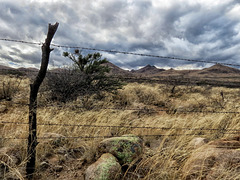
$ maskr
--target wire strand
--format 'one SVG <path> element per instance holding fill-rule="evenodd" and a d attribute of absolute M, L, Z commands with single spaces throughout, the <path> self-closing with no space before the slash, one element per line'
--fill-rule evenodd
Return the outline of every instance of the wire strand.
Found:
<path fill-rule="evenodd" d="M 4 41 L 13 42 L 26 44 L 37 45 L 41 45 L 44 43 L 38 42 L 40 43 L 36 42 L 32 42 L 20 40 L 8 39 L 4 38 L 0 38 L 1 41 Z"/>
<path fill-rule="evenodd" d="M 72 46 L 62 45 L 52 44 L 52 46 L 64 48 L 75 49 L 81 49 L 95 51 L 107 52 L 111 53 L 115 53 L 131 55 L 140 56 L 149 57 L 165 59 L 179 60 L 181 61 L 198 62 L 204 63 L 219 64 L 225 65 L 234 66 L 240 67 L 240 65 L 239 64 L 227 63 L 221 63 L 217 61 L 198 60 L 195 60 L 186 58 L 172 57 L 168 56 L 164 56 L 148 54 L 136 53 L 124 51 L 112 50 L 101 49 L 95 48 L 91 48 L 79 46 Z"/>
<path fill-rule="evenodd" d="M 104 136 L 71 136 L 53 137 L 46 137 L 43 136 L 41 137 L 36 138 L 40 140 L 51 139 L 103 139 L 107 138 L 124 137 L 119 135 L 115 136 L 110 136 L 106 135 Z M 194 135 L 201 136 L 210 135 L 214 133 L 192 133 L 186 134 L 188 133 L 184 133 L 180 134 L 139 134 L 135 136 L 144 137 L 161 137 L 165 136 L 169 137 L 186 136 L 196 136 Z M 23 137 L 24 138 L 18 137 L 0 137 L 0 140 L 19 140 L 26 140 L 29 138 Z M 239 135 L 240 133 L 238 132 L 233 132 L 227 133 L 222 131 L 218 133 L 226 134 L 230 134 Z M 131 136 L 123 136 L 126 137 L 133 137 Z M 235 145 L 234 147 L 236 147 Z"/>
<path fill-rule="evenodd" d="M 90 108 L 86 108 L 85 106 L 69 105 L 54 105 L 51 104 L 47 105 L 42 105 L 44 106 L 38 105 L 38 107 L 57 107 L 61 108 L 72 107 L 80 109 L 95 110 L 109 110 L 126 111 L 137 111 L 141 112 L 152 113 L 165 112 L 171 114 L 185 114 L 194 113 L 211 114 L 240 114 L 240 112 L 238 111 L 206 111 L 192 110 L 188 110 L 170 109 L 155 109 L 141 108 L 143 109 L 137 108 L 117 108 L 113 107 L 113 108 L 104 107 L 100 107 L 94 106 Z M 24 106 L 29 106 L 29 104 L 19 103 L 15 102 L 11 102 L 11 104 L 14 104 Z"/>
<path fill-rule="evenodd" d="M 165 59 L 177 60 L 181 61 L 196 62 L 205 63 L 216 64 L 220 64 L 224 65 L 240 67 L 240 64 L 227 63 L 223 63 L 213 60 L 209 61 L 205 60 L 196 60 L 187 58 L 183 58 L 167 56 L 156 55 L 150 54 L 136 53 L 124 51 L 113 50 L 101 49 L 97 48 L 93 48 L 78 46 L 71 46 L 65 45 L 51 44 L 52 46 L 60 48 L 78 49 L 88 50 L 93 51 L 98 51 L 102 52 L 115 53 L 128 55 L 132 55 L 139 56 L 156 58 Z M 20 40 L 16 40 L 3 38 L 0 38 L 0 40 L 4 41 L 21 43 L 28 44 L 37 45 L 41 45 L 44 43 L 32 42 Z"/>
<path fill-rule="evenodd" d="M 168 130 L 181 130 L 198 131 L 216 131 L 223 132 L 221 131 L 227 132 L 232 131 L 237 133 L 238 131 L 240 134 L 240 129 L 229 129 L 221 128 L 223 129 L 217 128 L 191 128 L 185 127 L 181 128 L 169 127 L 160 127 L 142 126 L 129 126 L 111 125 L 101 125 L 83 124 L 75 124 L 57 123 L 37 123 L 38 126 L 56 126 L 73 127 L 77 127 L 102 128 L 121 128 L 138 129 L 151 129 Z M 23 125 L 27 125 L 30 123 L 24 122 L 18 122 L 4 121 L 0 121 L 0 124 L 12 124 Z"/>

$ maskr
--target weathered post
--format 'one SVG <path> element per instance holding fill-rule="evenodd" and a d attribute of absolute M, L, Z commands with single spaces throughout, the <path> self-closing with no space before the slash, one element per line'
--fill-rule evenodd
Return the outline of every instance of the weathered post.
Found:
<path fill-rule="evenodd" d="M 50 49 L 50 44 L 54 35 L 57 30 L 59 23 L 55 23 L 55 25 L 53 25 L 49 24 L 48 28 L 47 39 L 46 37 L 45 42 L 42 46 L 42 55 L 41 66 L 37 76 L 36 77 L 33 83 L 34 84 L 30 84 L 30 93 L 29 114 L 29 133 L 28 140 L 27 157 L 28 159 L 26 167 L 26 174 L 28 179 L 32 179 L 33 177 L 33 173 L 35 172 L 36 152 L 36 147 L 38 143 L 37 140 L 37 121 L 36 117 L 37 109 L 37 96 L 39 88 L 45 77 L 49 60 L 50 52 L 54 49 Z"/>

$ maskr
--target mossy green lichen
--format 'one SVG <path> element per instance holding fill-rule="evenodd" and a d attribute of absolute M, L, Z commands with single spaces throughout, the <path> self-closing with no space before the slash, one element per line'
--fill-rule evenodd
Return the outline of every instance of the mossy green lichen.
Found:
<path fill-rule="evenodd" d="M 112 154 L 119 160 L 120 164 L 128 164 L 132 162 L 136 157 L 142 153 L 142 140 L 138 137 L 134 135 L 124 135 L 126 136 L 110 138 L 103 141 L 102 142 L 103 148 L 103 152 L 107 152 Z"/>
<path fill-rule="evenodd" d="M 110 170 L 112 167 L 117 165 L 117 164 L 116 160 L 111 157 L 112 158 L 107 159 L 99 168 L 99 170 L 101 173 L 100 172 L 99 180 L 108 180 L 110 176 L 111 171 Z"/>
<path fill-rule="evenodd" d="M 97 178 L 96 176 L 95 180 L 112 180 L 112 179 L 114 176 L 117 180 L 117 177 L 119 177 L 121 169 L 121 167 L 117 160 L 114 156 L 108 154 L 104 154 L 100 159 L 101 159 L 101 163 L 97 168 L 96 172 L 97 174 Z M 116 174 L 113 173 L 115 172 Z"/>

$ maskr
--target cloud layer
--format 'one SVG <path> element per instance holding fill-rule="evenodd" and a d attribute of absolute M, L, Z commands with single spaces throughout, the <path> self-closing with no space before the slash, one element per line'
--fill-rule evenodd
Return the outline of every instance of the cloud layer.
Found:
<path fill-rule="evenodd" d="M 240 0 L 162 0 L 158 1 L 152 0 L 77 0 L 30 0 L 13 1 L 1 0 L 0 5 L 0 22 L 1 26 L 0 33 L 0 38 L 6 38 L 37 42 L 43 42 L 46 37 L 48 23 L 60 22 L 60 26 L 52 43 L 64 45 L 77 46 L 124 51 L 174 57 L 207 60 L 212 60 L 224 63 L 229 63 L 240 64 L 240 22 L 239 18 L 240 14 Z M 1 41 L 0 46 L 0 64 L 5 65 L 12 65 L 30 67 L 39 67 L 41 55 L 41 50 L 40 46 L 20 44 Z M 113 63 L 122 67 L 131 69 L 140 67 L 148 64 L 155 65 L 159 67 L 185 67 L 183 66 L 198 68 L 212 65 L 197 63 L 191 64 L 187 62 L 134 56 L 130 55 L 102 53 L 104 57 L 107 57 Z M 61 55 L 63 51 L 73 51 L 70 49 L 56 48 L 51 54 L 51 65 L 60 66 L 71 63 Z M 83 53 L 89 53 L 84 50 Z"/>

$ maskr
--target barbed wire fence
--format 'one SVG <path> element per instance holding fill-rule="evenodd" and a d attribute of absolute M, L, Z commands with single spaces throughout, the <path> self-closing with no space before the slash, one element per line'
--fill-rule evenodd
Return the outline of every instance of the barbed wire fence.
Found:
<path fill-rule="evenodd" d="M 158 134 L 160 133 L 154 134 L 140 134 L 137 136 L 144 137 L 161 137 L 168 136 L 172 137 L 185 136 L 196 136 L 194 135 L 201 136 L 211 135 L 215 132 L 221 133 L 223 134 L 238 135 L 240 134 L 240 129 L 215 128 L 183 128 L 165 127 L 161 127 L 141 126 L 135 126 L 105 125 L 82 124 L 77 124 L 57 123 L 39 123 L 36 125 L 41 126 L 55 126 L 70 127 L 74 127 L 95 128 L 101 129 L 110 128 L 116 128 L 135 129 L 139 129 L 144 130 L 142 129 L 154 130 L 171 131 L 169 130 L 186 131 L 192 131 L 196 133 L 184 133 L 178 134 L 180 133 L 168 134 L 162 134 L 164 133 Z M 104 135 L 100 136 L 64 136 L 60 138 L 67 139 L 81 139 L 85 141 L 91 139 L 101 139 L 115 137 L 121 137 L 118 135 L 112 135 L 110 136 Z M 6 124 L 25 125 L 29 125 L 29 123 L 25 122 L 18 122 L 4 121 L 0 121 L 0 124 Z M 27 137 L 0 137 L 1 140 L 5 140 L 9 139 L 16 140 L 27 140 Z M 38 137 L 38 139 L 59 139 L 58 135 L 57 137 L 52 136 L 54 137 Z"/>
<path fill-rule="evenodd" d="M 38 105 L 38 107 L 44 107 L 42 108 L 52 107 L 56 107 L 63 108 L 70 107 L 79 109 L 96 110 L 94 111 L 104 110 L 129 111 L 136 111 L 150 113 L 154 113 L 165 112 L 171 114 L 187 114 L 192 113 L 211 114 L 240 114 L 240 112 L 236 111 L 217 111 L 195 110 L 184 110 L 176 108 L 177 109 L 170 109 L 164 108 L 166 109 L 161 109 L 139 108 L 121 108 L 111 107 L 107 107 L 91 106 L 91 108 L 86 108 L 85 106 L 73 105 L 62 105 L 52 104 L 48 104 L 46 105 Z M 29 106 L 29 104 L 25 103 L 12 102 L 9 104 L 14 105 Z"/>
<path fill-rule="evenodd" d="M 63 45 L 53 44 L 52 42 L 51 46 L 60 48 L 77 49 L 87 50 L 94 51 L 107 52 L 112 53 L 116 53 L 128 55 L 140 56 L 147 57 L 151 57 L 161 59 L 168 59 L 181 61 L 198 62 L 203 63 L 218 64 L 230 66 L 240 67 L 240 64 L 228 63 L 223 63 L 213 60 L 199 60 L 184 58 L 175 57 L 156 55 L 150 54 L 136 53 L 124 51 L 112 50 L 103 49 L 93 48 L 78 46 L 73 46 Z M 16 40 L 3 38 L 0 38 L 1 41 L 5 41 L 12 42 L 20 43 L 34 45 L 41 45 L 44 43 L 38 42 L 32 42 L 20 40 Z"/>
<path fill-rule="evenodd" d="M 136 129 L 167 130 L 172 130 L 195 131 L 201 131 L 201 134 L 192 133 L 170 134 L 146 134 L 148 135 L 141 134 L 138 136 L 147 137 L 156 136 L 154 137 L 170 136 L 174 137 L 177 136 L 186 136 L 203 135 L 210 134 L 215 131 L 225 134 L 240 134 L 240 129 L 230 129 L 198 128 L 184 128 L 162 127 L 153 127 L 147 126 L 143 127 L 139 126 L 121 126 L 99 125 L 80 124 L 54 123 L 38 123 L 37 126 L 52 126 L 75 127 L 98 128 L 117 128 Z M 181 61 L 196 62 L 203 63 L 218 64 L 237 67 L 240 67 L 240 64 L 227 63 L 223 63 L 216 61 L 198 60 L 183 58 L 146 54 L 136 53 L 124 51 L 110 50 L 84 47 L 80 46 L 71 46 L 63 45 L 51 44 L 51 46 L 59 48 L 78 49 L 104 52 L 138 56 L 146 57 L 150 57 L 160 59 L 167 59 Z M 234 114 L 238 115 L 240 112 L 234 111 L 204 111 L 190 110 L 192 111 L 185 110 L 181 110 L 175 109 L 173 113 L 185 114 L 194 113 L 198 113 L 209 114 L 207 113 L 216 114 Z M 215 79 L 215 82 L 203 82 L 201 83 L 195 80 L 195 82 L 187 82 L 188 84 L 193 85 L 203 85 L 220 86 L 235 87 L 240 88 L 240 82 L 235 82 L 231 84 L 220 81 L 218 83 Z M 104 110 L 110 110 L 133 111 L 143 111 L 155 113 L 158 112 L 167 112 L 171 110 L 167 109 L 163 109 L 153 110 L 149 109 L 127 108 L 108 108 L 94 107 L 91 109 Z M 125 80 L 139 82 L 158 82 L 162 83 L 166 81 L 166 79 L 156 79 L 129 77 L 121 77 Z M 111 136 L 81 136 L 71 137 L 67 136 L 63 138 L 72 139 L 88 140 L 93 139 L 101 139 L 113 137 L 119 137 L 113 135 Z M 44 43 L 38 42 L 32 42 L 20 40 L 16 40 L 10 39 L 0 38 L 1 41 L 5 41 L 10 42 L 41 46 Z M 37 73 L 37 71 L 16 69 L 0 69 L 1 72 L 17 71 L 22 72 Z M 29 125 L 29 123 L 22 122 L 0 121 L 0 125 L 1 124 Z M 17 137 L 0 137 L 0 139 L 5 140 L 27 140 L 27 138 Z M 59 137 L 38 137 L 38 139 L 53 139 Z M 30 104 L 17 103 L 13 104 L 27 106 Z M 176 79 L 170 79 L 168 82 L 176 83 Z M 48 72 L 55 74 L 59 74 L 62 72 Z M 77 108 L 86 108 L 83 106 L 77 106 Z M 44 107 L 55 106 L 55 105 L 48 105 Z M 62 107 L 61 104 L 57 106 Z M 212 76 L 208 78 L 213 78 Z M 214 78 L 216 79 L 221 77 Z"/>

